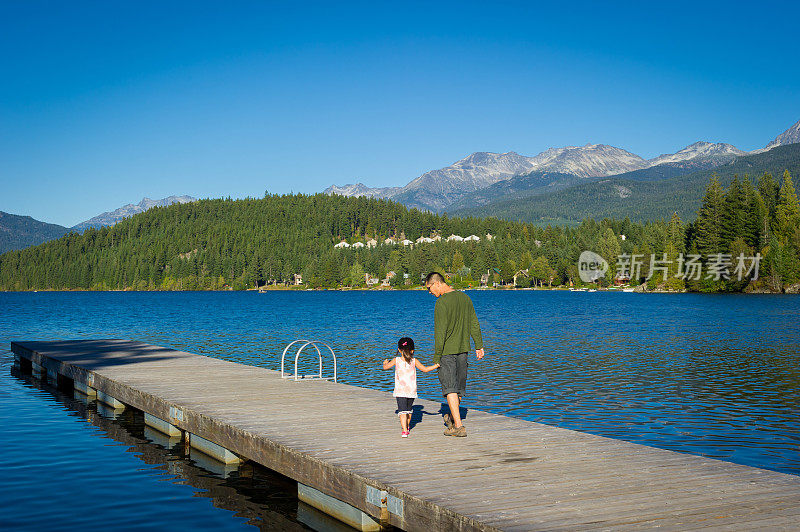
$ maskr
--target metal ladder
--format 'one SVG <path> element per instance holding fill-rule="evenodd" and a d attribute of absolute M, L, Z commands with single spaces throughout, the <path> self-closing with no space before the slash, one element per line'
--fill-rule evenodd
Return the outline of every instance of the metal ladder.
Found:
<path fill-rule="evenodd" d="M 287 345 L 283 351 L 281 362 L 281 379 L 292 378 L 296 381 L 308 379 L 317 380 L 332 380 L 337 383 L 337 363 L 334 351 L 329 344 L 318 340 L 314 340 L 298 339 Z M 318 354 L 319 370 L 318 374 L 302 375 L 298 375 L 298 363 L 300 355 L 307 346 L 312 346 Z M 323 366 L 322 353 L 320 346 L 328 349 L 333 360 L 333 377 L 323 377 Z M 294 367 L 294 375 L 285 372 L 285 358 L 290 348 L 297 344 L 302 344 L 297 350 L 295 354 Z"/>

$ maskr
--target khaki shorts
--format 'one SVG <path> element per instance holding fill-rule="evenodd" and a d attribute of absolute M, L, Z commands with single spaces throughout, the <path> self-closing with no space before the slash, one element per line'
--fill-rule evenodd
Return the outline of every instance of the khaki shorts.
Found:
<path fill-rule="evenodd" d="M 468 353 L 441 355 L 440 366 L 437 371 L 442 388 L 442 393 L 445 397 L 450 393 L 457 393 L 462 396 L 465 395 L 468 363 L 467 358 Z"/>

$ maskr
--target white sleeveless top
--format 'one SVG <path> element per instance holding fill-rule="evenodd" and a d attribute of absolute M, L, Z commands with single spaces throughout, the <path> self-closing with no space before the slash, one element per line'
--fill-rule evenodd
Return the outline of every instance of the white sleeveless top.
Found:
<path fill-rule="evenodd" d="M 400 397 L 417 398 L 416 370 L 414 358 L 409 364 L 401 355 L 395 358 L 395 385 L 393 395 L 395 397 Z"/>

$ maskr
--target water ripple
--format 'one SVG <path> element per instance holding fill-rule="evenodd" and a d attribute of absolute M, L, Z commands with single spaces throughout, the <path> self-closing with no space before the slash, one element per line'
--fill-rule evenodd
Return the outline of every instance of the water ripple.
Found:
<path fill-rule="evenodd" d="M 467 404 L 499 413 L 684 452 L 699 454 L 800 475 L 800 374 L 800 330 L 800 298 L 769 295 L 679 295 L 518 291 L 471 291 L 482 325 L 488 355 L 481 363 L 471 358 Z M 331 341 L 338 353 L 341 381 L 386 390 L 392 389 L 392 373 L 380 370 L 380 360 L 393 354 L 397 337 L 408 335 L 415 339 L 420 357 L 428 362 L 432 348 L 433 297 L 423 292 L 328 292 L 214 293 L 1 293 L 0 302 L 5 312 L 0 328 L 0 339 L 6 346 L 11 338 L 38 339 L 117 337 L 134 339 L 278 370 L 283 346 L 301 336 Z M 431 399 L 441 398 L 435 374 L 420 375 L 420 394 Z M 315 361 L 303 359 L 301 371 L 310 373 Z M 24 422 L 28 413 L 16 413 L 14 418 Z M 14 401 L 3 389 L 2 402 Z M 389 404 L 374 407 L 391 409 Z"/>

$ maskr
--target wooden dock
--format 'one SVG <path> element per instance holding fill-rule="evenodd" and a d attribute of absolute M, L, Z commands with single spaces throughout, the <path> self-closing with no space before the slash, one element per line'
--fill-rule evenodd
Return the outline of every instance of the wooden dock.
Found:
<path fill-rule="evenodd" d="M 630 443 L 470 409 L 466 417 L 468 438 L 444 438 L 439 402 L 417 400 L 423 409 L 409 439 L 400 439 L 393 398 L 385 392 L 325 381 L 295 381 L 280 378 L 280 372 L 121 339 L 11 343 L 12 350 L 29 369 L 32 362 L 65 383 L 88 388 L 167 422 L 185 432 L 218 445 L 243 458 L 252 460 L 403 530 L 579 530 L 653 528 L 672 530 L 800 530 L 800 477 Z"/>

